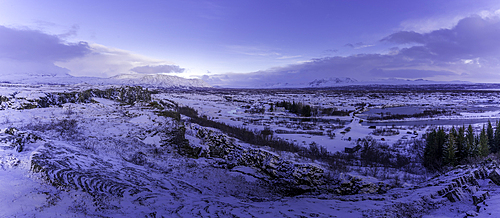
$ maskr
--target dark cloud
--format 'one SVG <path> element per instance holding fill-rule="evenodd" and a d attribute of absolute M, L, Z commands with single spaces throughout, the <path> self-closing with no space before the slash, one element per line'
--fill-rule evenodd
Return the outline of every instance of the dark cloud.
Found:
<path fill-rule="evenodd" d="M 410 57 L 421 58 L 430 58 L 445 61 L 456 61 L 462 59 L 468 59 L 480 57 L 487 57 L 491 56 L 500 57 L 500 28 L 500 23 L 498 19 L 491 19 L 474 16 L 465 18 L 459 21 L 457 25 L 450 29 L 442 29 L 423 34 L 413 32 L 403 31 L 392 34 L 381 41 L 385 41 L 398 44 L 417 43 L 422 45 L 407 48 L 402 50 L 403 55 Z"/>
<path fill-rule="evenodd" d="M 401 32 L 394 33 L 383 39 L 380 41 L 386 41 L 394 43 L 402 44 L 413 43 L 424 43 L 424 39 L 423 35 L 412 31 L 399 31 Z"/>
<path fill-rule="evenodd" d="M 325 50 L 321 53 L 326 54 L 331 54 L 336 53 L 339 51 L 336 49 L 329 49 Z"/>
<path fill-rule="evenodd" d="M 440 75 L 448 76 L 455 75 L 455 73 L 448 71 L 426 70 L 411 69 L 393 70 L 386 70 L 375 68 L 370 71 L 370 74 L 377 77 L 394 78 L 425 78 L 432 77 Z"/>
<path fill-rule="evenodd" d="M 35 76 L 38 78 L 51 78 L 70 77 L 68 69 L 55 65 L 56 62 L 62 63 L 77 58 L 83 57 L 91 52 L 89 45 L 85 42 L 75 43 L 67 43 L 62 40 L 60 36 L 50 35 L 38 31 L 26 29 L 16 29 L 3 26 L 0 26 L 0 70 L 1 68 L 0 76 L 3 81 L 19 81 L 25 78 L 29 78 Z"/>
<path fill-rule="evenodd" d="M 149 66 L 142 66 L 131 69 L 131 71 L 138 73 L 144 74 L 148 74 L 167 73 L 180 73 L 184 72 L 185 69 L 180 67 L 176 65 L 161 65 L 153 66 L 147 65 Z"/>
<path fill-rule="evenodd" d="M 349 77 L 359 80 L 365 80 L 395 78 L 422 78 L 431 79 L 435 78 L 452 80 L 467 79 L 487 81 L 491 78 L 500 79 L 500 18 L 494 18 L 468 17 L 459 21 L 453 28 L 436 30 L 428 33 L 420 33 L 408 31 L 400 31 L 385 37 L 380 41 L 392 44 L 410 46 L 401 48 L 395 47 L 391 48 L 387 54 L 360 54 L 344 57 L 331 57 L 316 59 L 304 63 L 291 65 L 247 74 L 229 74 L 225 76 L 219 76 L 213 75 L 205 79 L 215 85 L 228 86 L 255 86 L 276 83 L 306 83 L 319 78 L 342 77 Z M 359 43 L 353 44 L 349 43 L 344 46 L 354 48 L 364 45 Z"/>
<path fill-rule="evenodd" d="M 41 32 L 33 30 L 28 30 L 14 29 L 3 26 L 0 26 L 0 58 L 4 58 L 22 61 L 50 62 L 63 61 L 82 56 L 90 52 L 90 48 L 86 42 L 72 43 L 66 43 L 56 36 L 45 34 Z"/>
<path fill-rule="evenodd" d="M 260 86 L 265 84 L 286 83 L 293 84 L 308 83 L 315 79 L 338 77 L 363 78 L 364 79 L 375 77 L 368 73 L 374 68 L 383 68 L 387 66 L 404 66 L 407 64 L 405 61 L 393 56 L 376 54 L 361 54 L 345 57 L 340 56 L 315 59 L 309 62 L 281 67 L 268 70 L 245 74 L 212 75 L 208 78 L 202 78 L 207 82 L 213 85 L 236 87 L 245 87 Z"/>

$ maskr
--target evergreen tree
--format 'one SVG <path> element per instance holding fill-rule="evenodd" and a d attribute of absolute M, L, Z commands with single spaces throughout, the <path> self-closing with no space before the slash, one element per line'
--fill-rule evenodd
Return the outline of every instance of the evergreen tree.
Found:
<path fill-rule="evenodd" d="M 439 150 L 439 154 L 442 154 L 442 148 L 445 143 L 446 143 L 448 136 L 444 130 L 443 128 L 439 128 L 436 135 L 436 139 Z"/>
<path fill-rule="evenodd" d="M 310 117 L 311 115 L 311 107 L 308 105 L 307 105 L 303 107 L 302 111 L 301 115 L 302 113 L 302 116 L 306 117 Z"/>
<path fill-rule="evenodd" d="M 432 130 L 434 131 L 428 133 L 426 139 L 426 145 L 424 151 L 424 160 L 423 165 L 428 169 L 435 170 L 438 166 L 436 165 L 438 165 L 436 157 L 437 144 L 436 137 L 437 133 L 436 130 Z"/>
<path fill-rule="evenodd" d="M 456 130 L 455 132 L 453 127 L 451 132 L 450 130 L 450 134 L 448 134 L 448 139 L 446 143 L 444 144 L 443 153 L 443 164 L 445 165 L 449 165 L 454 166 L 456 162 L 456 155 L 455 157 L 456 151 L 456 143 L 454 131 L 456 134 Z"/>
<path fill-rule="evenodd" d="M 493 146 L 491 150 L 492 153 L 497 153 L 500 149 L 500 120 L 498 120 L 496 124 L 496 127 L 494 135 L 494 140 Z"/>
<path fill-rule="evenodd" d="M 476 142 L 475 137 L 472 126 L 470 124 L 467 129 L 466 136 L 467 145 L 465 149 L 465 154 L 462 158 L 466 159 L 472 156 L 475 149 L 475 146 Z"/>
<path fill-rule="evenodd" d="M 463 126 L 461 127 L 459 127 L 458 132 L 455 138 L 456 140 L 456 149 L 457 149 L 456 153 L 456 157 L 457 163 L 461 163 L 466 158 L 467 150 L 466 152 L 467 145 L 467 141 L 465 135 L 465 127 Z"/>
<path fill-rule="evenodd" d="M 489 153 L 488 136 L 486 132 L 487 131 L 485 127 L 483 125 L 483 127 L 480 134 L 479 139 L 479 144 L 477 147 L 477 155 L 480 156 L 484 157 L 488 155 Z"/>
<path fill-rule="evenodd" d="M 426 146 L 424 150 L 424 165 L 427 169 L 434 170 L 440 170 L 443 164 L 443 147 L 446 142 L 447 135 L 442 128 L 439 128 L 438 131 L 434 130 L 427 135 Z"/>
<path fill-rule="evenodd" d="M 488 142 L 489 151 L 493 150 L 494 144 L 494 132 L 491 122 L 488 120 L 487 128 L 486 131 Z"/>

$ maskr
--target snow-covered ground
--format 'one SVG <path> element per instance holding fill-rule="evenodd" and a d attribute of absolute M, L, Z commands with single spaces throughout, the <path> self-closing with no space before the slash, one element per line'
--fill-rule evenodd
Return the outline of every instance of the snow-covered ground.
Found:
<path fill-rule="evenodd" d="M 468 92 L 461 93 L 435 92 L 420 92 L 410 93 L 386 92 L 361 94 L 330 91 L 321 92 L 301 91 L 296 92 L 279 90 L 241 90 L 225 90 L 218 92 L 172 92 L 159 94 L 155 97 L 171 99 L 181 104 L 196 109 L 200 114 L 205 115 L 214 120 L 236 126 L 244 126 L 252 129 L 261 130 L 268 127 L 274 130 L 282 130 L 290 132 L 304 132 L 304 124 L 308 124 L 309 131 L 319 132 L 323 135 L 298 133 L 290 134 L 277 133 L 273 135 L 304 146 L 314 142 L 325 147 L 331 152 L 342 151 L 347 147 L 354 147 L 357 139 L 361 139 L 369 135 L 378 140 L 393 143 L 399 140 L 410 140 L 425 133 L 429 125 L 437 126 L 468 125 L 481 126 L 489 120 L 493 123 L 500 118 L 500 97 L 496 92 L 490 93 L 479 92 L 478 95 L 472 95 Z M 319 122 L 309 121 L 292 121 L 297 115 L 289 113 L 278 107 L 273 112 L 269 111 L 270 105 L 284 100 L 299 102 L 322 108 L 335 108 L 339 110 L 349 110 L 356 111 L 356 115 L 344 116 L 319 116 L 324 120 Z M 450 112 L 454 111 L 456 115 L 447 115 L 419 118 L 406 118 L 402 120 L 380 120 L 370 121 L 364 112 L 377 108 L 397 108 L 402 106 L 428 109 L 445 108 Z M 394 122 L 400 134 L 389 136 L 379 136 L 371 134 L 373 130 L 369 126 L 377 126 L 377 128 L 391 128 Z M 247 108 L 259 103 L 266 108 L 266 112 L 262 114 L 246 113 Z M 334 133 L 336 137 L 329 137 L 328 131 Z M 335 123 L 336 119 L 341 120 L 344 124 Z M 339 125 L 343 128 L 335 128 Z M 344 130 L 350 127 L 350 131 Z"/>
<path fill-rule="evenodd" d="M 465 194 L 461 201 L 451 202 L 438 192 L 448 187 L 456 178 L 478 168 L 456 169 L 455 174 L 437 175 L 425 174 L 415 175 L 386 167 L 348 166 L 349 172 L 341 172 L 318 160 L 309 160 L 296 154 L 259 147 L 235 140 L 237 144 L 246 149 L 263 149 L 264 153 L 279 156 L 280 160 L 316 165 L 325 170 L 329 188 L 290 196 L 268 182 L 274 178 L 258 167 L 248 166 L 223 167 L 221 158 L 202 157 L 194 158 L 179 154 L 171 141 L 176 131 L 185 127 L 185 136 L 190 145 L 205 147 L 203 139 L 196 136 L 196 131 L 201 127 L 190 123 L 186 117 L 179 121 L 175 117 L 160 114 L 173 108 L 157 109 L 148 102 L 125 103 L 110 99 L 94 97 L 86 103 L 68 103 L 41 108 L 34 103 L 52 93 L 81 92 L 90 89 L 107 89 L 113 86 L 63 85 L 23 85 L 5 84 L 0 87 L 1 102 L 0 121 L 0 217 L 393 217 L 401 215 L 435 217 L 464 217 L 466 213 L 477 213 L 477 208 L 471 201 L 473 194 L 487 191 L 492 196 L 480 204 L 479 217 L 497 217 L 500 211 L 494 206 L 500 201 L 498 187 L 487 178 L 475 178 L 476 184 L 465 184 L 478 190 Z M 368 93 L 321 91 L 261 91 L 257 90 L 199 91 L 171 90 L 154 94 L 152 101 L 167 101 L 191 107 L 212 120 L 256 130 L 282 130 L 272 135 L 306 147 L 313 142 L 325 147 L 331 152 L 341 152 L 356 145 L 356 141 L 368 136 L 380 143 L 404 149 L 401 143 L 420 138 L 431 127 L 410 125 L 388 126 L 371 127 L 362 113 L 373 108 L 400 106 L 418 106 L 455 108 L 456 114 L 441 119 L 453 119 L 500 118 L 497 110 L 481 110 L 481 105 L 488 107 L 500 104 L 499 96 L 494 92 L 481 92 L 476 95 L 466 92 L 453 95 L 445 92 L 391 93 Z M 320 116 L 321 120 L 306 120 L 281 108 L 269 112 L 270 104 L 285 100 L 299 102 L 317 107 L 351 111 L 348 116 Z M 245 112 L 252 106 L 262 106 L 267 110 L 261 114 Z M 362 187 L 362 191 L 348 195 L 338 194 L 338 189 L 348 193 L 351 187 Z M 379 135 L 376 131 L 385 129 L 399 134 Z M 419 120 L 434 120 L 440 117 L 419 118 Z M 476 128 L 483 123 L 474 123 Z M 383 191 L 376 191 L 381 187 L 385 187 Z"/>

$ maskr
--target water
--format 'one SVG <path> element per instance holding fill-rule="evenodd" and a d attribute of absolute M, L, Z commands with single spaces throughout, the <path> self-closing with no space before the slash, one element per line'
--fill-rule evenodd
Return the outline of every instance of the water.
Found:
<path fill-rule="evenodd" d="M 367 121 L 362 123 L 363 126 L 393 126 L 391 125 L 398 126 L 416 126 L 437 125 L 435 126 L 443 125 L 447 125 L 460 126 L 464 125 L 467 126 L 470 124 L 487 123 L 489 119 L 492 123 L 493 123 L 497 122 L 500 118 L 480 118 L 478 119 L 445 119 L 425 120 L 403 121 L 376 122 L 371 122 Z"/>
<path fill-rule="evenodd" d="M 430 108 L 428 108 L 411 106 L 402 106 L 404 107 L 400 107 L 380 108 L 374 108 L 369 110 L 362 113 L 362 115 L 366 115 L 370 116 L 374 115 L 378 115 L 381 113 L 388 114 L 386 113 L 393 114 L 398 114 L 409 115 L 418 113 L 422 113 L 425 110 Z"/>

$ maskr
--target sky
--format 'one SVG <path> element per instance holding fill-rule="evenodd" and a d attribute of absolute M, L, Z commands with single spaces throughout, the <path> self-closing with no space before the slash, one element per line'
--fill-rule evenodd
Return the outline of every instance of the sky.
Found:
<path fill-rule="evenodd" d="M 110 0 L 105 1 L 83 0 L 66 1 L 0 0 L 0 73 L 14 73 L 95 77 L 110 77 L 121 74 L 149 74 L 160 73 L 190 78 L 201 78 L 213 85 L 228 86 L 253 86 L 276 83 L 306 83 L 316 79 L 348 77 L 362 81 L 393 79 L 424 79 L 442 81 L 500 82 L 500 1 L 496 0 L 421 0 L 395 1 L 327 0 L 306 1 L 294 0 L 256 0 L 220 1 L 186 0 L 150 0 L 146 1 Z"/>

